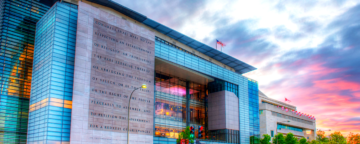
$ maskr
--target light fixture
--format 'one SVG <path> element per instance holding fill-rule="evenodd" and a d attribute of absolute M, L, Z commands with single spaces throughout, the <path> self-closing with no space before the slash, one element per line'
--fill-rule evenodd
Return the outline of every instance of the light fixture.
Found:
<path fill-rule="evenodd" d="M 147 88 L 146 84 L 142 84 L 141 88 L 146 89 Z"/>

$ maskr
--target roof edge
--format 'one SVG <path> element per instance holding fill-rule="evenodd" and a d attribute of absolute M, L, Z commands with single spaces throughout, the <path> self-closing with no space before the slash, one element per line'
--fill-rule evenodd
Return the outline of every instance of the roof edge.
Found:
<path fill-rule="evenodd" d="M 188 46 L 193 49 L 198 51 L 208 56 L 213 59 L 218 61 L 223 64 L 234 69 L 236 73 L 240 74 L 244 74 L 252 71 L 258 69 L 242 61 L 222 52 L 209 46 L 198 41 L 183 34 L 172 29 L 153 20 L 146 17 L 146 16 L 139 13 L 116 2 L 112 0 L 86 0 L 90 2 L 91 2 L 111 8 L 149 27 L 163 34 Z"/>

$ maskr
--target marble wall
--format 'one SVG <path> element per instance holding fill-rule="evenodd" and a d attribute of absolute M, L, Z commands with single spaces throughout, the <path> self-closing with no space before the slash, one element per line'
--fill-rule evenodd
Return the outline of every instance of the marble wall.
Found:
<path fill-rule="evenodd" d="M 143 84 L 147 84 L 147 89 L 140 89 L 134 92 L 130 107 L 130 144 L 145 143 L 153 143 L 153 117 L 154 95 L 154 62 L 155 58 L 154 53 L 154 33 L 125 19 L 101 10 L 88 4 L 79 1 L 78 24 L 77 30 L 75 60 L 73 106 L 71 122 L 71 131 L 70 140 L 71 144 L 90 143 L 126 143 L 127 139 L 127 115 L 129 96 L 134 88 L 139 87 Z"/>

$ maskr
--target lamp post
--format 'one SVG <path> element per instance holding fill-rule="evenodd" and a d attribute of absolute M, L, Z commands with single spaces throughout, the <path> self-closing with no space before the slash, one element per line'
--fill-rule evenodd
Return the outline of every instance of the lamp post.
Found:
<path fill-rule="evenodd" d="M 278 144 L 278 137 L 275 139 L 277 140 L 276 144 Z M 291 122 L 289 120 L 287 121 L 281 121 L 284 122 Z"/>
<path fill-rule="evenodd" d="M 146 89 L 147 88 L 146 84 L 141 85 L 143 86 L 134 89 L 131 94 L 129 98 L 128 111 L 128 118 L 127 116 L 128 121 L 127 134 L 127 144 L 129 144 L 129 124 L 130 116 L 129 118 L 130 114 L 130 103 L 132 95 L 135 91 L 141 88 Z"/>

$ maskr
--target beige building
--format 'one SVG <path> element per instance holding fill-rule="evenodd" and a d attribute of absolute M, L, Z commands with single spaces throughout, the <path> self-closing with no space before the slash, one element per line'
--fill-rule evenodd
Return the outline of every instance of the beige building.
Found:
<path fill-rule="evenodd" d="M 316 135 L 316 120 L 315 120 L 303 115 L 301 116 L 292 111 L 297 111 L 295 106 L 276 100 L 270 98 L 260 91 L 259 92 L 259 106 L 260 116 L 259 114 L 260 120 L 260 134 L 262 138 L 264 134 L 270 135 L 272 139 L 277 133 L 282 133 L 285 135 L 290 132 L 294 134 L 296 137 L 300 138 L 304 137 L 310 141 L 315 139 Z"/>

